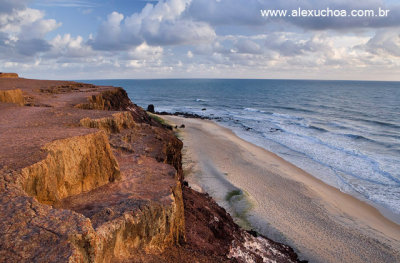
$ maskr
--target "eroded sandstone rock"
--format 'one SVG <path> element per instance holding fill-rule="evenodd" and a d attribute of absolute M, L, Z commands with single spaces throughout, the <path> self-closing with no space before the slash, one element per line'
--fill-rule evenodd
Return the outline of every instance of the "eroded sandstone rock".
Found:
<path fill-rule="evenodd" d="M 19 78 L 18 74 L 14 73 L 8 73 L 0 72 L 0 78 Z"/>
<path fill-rule="evenodd" d="M 88 102 L 76 105 L 75 107 L 83 109 L 108 110 L 126 110 L 132 103 L 127 95 L 126 91 L 121 88 L 112 88 L 114 89 L 107 90 L 100 93 L 101 94 L 93 95 L 88 98 Z"/>
<path fill-rule="evenodd" d="M 111 116 L 113 117 L 104 117 L 106 118 L 95 119 L 85 118 L 80 121 L 80 124 L 85 127 L 91 128 L 95 128 L 103 130 L 107 132 L 108 133 L 118 133 L 123 129 L 129 129 L 133 128 L 136 124 L 130 112 L 119 112 L 121 113 L 116 113 Z"/>
<path fill-rule="evenodd" d="M 69 196 L 74 195 L 91 190 L 100 186 L 114 181 L 120 178 L 119 166 L 112 153 L 106 134 L 101 131 L 92 134 L 55 141 L 46 145 L 43 150 L 47 152 L 47 157 L 43 160 L 28 167 L 22 169 L 22 176 L 21 183 L 23 188 L 27 194 L 36 198 L 39 202 L 52 205 Z"/>
<path fill-rule="evenodd" d="M 17 104 L 21 106 L 23 106 L 25 102 L 25 100 L 22 92 L 21 89 L 13 89 L 11 90 L 0 90 L 0 102 L 11 103 Z"/>

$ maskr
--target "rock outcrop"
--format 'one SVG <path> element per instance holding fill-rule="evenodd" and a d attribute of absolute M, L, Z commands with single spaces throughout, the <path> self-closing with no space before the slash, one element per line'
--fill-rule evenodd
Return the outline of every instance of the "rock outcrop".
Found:
<path fill-rule="evenodd" d="M 106 117 L 98 119 L 94 119 L 86 118 L 80 120 L 80 124 L 84 127 L 101 129 L 102 130 L 106 131 L 108 133 L 118 133 L 122 131 L 120 130 L 126 129 L 130 129 L 134 128 L 136 124 L 130 112 L 119 112 L 121 113 L 116 113 L 114 114 L 110 117 Z"/>
<path fill-rule="evenodd" d="M 25 104 L 25 100 L 22 91 L 19 89 L 13 89 L 9 90 L 0 90 L 0 102 L 11 103 L 13 103 L 22 106 Z"/>
<path fill-rule="evenodd" d="M 114 181 L 120 178 L 120 173 L 119 166 L 111 150 L 107 137 L 104 132 L 97 132 L 86 135 L 73 137 L 61 140 L 57 140 L 46 145 L 42 149 L 47 152 L 47 157 L 43 160 L 28 167 L 22 169 L 22 187 L 27 194 L 34 197 L 41 203 L 52 205 L 69 196 L 92 190 L 98 187 Z"/>
<path fill-rule="evenodd" d="M 153 104 L 149 104 L 147 108 L 147 111 L 151 113 L 155 113 L 154 105 Z"/>
<path fill-rule="evenodd" d="M 0 78 L 19 78 L 18 74 L 14 73 L 6 73 L 0 72 Z"/>
<path fill-rule="evenodd" d="M 76 105 L 77 108 L 85 109 L 106 110 L 124 110 L 133 104 L 129 99 L 126 91 L 121 88 L 115 88 L 113 89 L 104 91 L 99 94 L 90 96 L 87 101 L 89 102 Z"/>

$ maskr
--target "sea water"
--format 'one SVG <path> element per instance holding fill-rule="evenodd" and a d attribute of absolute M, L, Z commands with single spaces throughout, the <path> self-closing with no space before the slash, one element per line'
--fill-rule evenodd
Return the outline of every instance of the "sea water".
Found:
<path fill-rule="evenodd" d="M 330 185 L 376 205 L 388 209 L 398 219 L 400 215 L 400 82 L 332 81 L 300 80 L 235 80 L 213 79 L 168 79 L 166 80 L 94 80 L 86 81 L 94 84 L 120 86 L 127 90 L 129 96 L 135 103 L 144 108 L 149 104 L 154 104 L 156 111 L 195 113 L 204 116 L 214 118 L 222 125 L 229 128 L 242 138 L 275 153 Z"/>

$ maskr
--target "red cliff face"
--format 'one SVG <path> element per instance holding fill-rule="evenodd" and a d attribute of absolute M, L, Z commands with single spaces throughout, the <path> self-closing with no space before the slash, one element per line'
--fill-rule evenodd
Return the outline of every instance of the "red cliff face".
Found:
<path fill-rule="evenodd" d="M 131 103 L 124 90 L 110 87 L 99 87 L 66 82 L 52 82 L 28 80 L 13 81 L 29 104 L 37 107 L 19 107 L 15 104 L 5 103 L 0 104 L 1 133 L 1 144 L 5 146 L 0 151 L 1 160 L 0 181 L 0 230 L 3 234 L 0 243 L 0 262 L 105 262 L 118 261 L 134 257 L 138 250 L 150 253 L 159 253 L 172 246 L 178 245 L 184 241 L 185 235 L 182 192 L 180 181 L 180 159 L 181 142 L 170 131 L 163 128 L 149 118 L 144 110 Z M 0 93 L 12 84 L 1 85 Z"/>
<path fill-rule="evenodd" d="M 296 256 L 289 248 L 260 237 L 254 237 L 238 227 L 227 213 L 208 196 L 181 186 L 183 179 L 181 155 L 182 143 L 168 128 L 150 118 L 144 110 L 131 102 L 123 89 L 70 82 L 29 80 L 23 79 L 0 79 L 0 93 L 18 89 L 19 102 L 0 100 L 0 232 L 0 262 L 246 262 L 250 257 L 255 263 L 267 259 L 274 259 L 278 262 L 296 262 Z"/>
<path fill-rule="evenodd" d="M 14 73 L 6 73 L 0 72 L 0 78 L 17 78 L 19 77 L 18 74 Z"/>

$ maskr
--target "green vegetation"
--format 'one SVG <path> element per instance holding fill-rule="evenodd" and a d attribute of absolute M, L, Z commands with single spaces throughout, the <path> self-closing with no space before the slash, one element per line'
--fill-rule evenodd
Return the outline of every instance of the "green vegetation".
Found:
<path fill-rule="evenodd" d="M 242 191 L 240 190 L 235 190 L 228 192 L 225 198 L 226 200 L 226 201 L 230 202 L 231 200 L 234 196 L 238 196 L 242 195 Z"/>
<path fill-rule="evenodd" d="M 181 134 L 179 130 L 175 132 L 175 136 L 182 141 L 183 140 L 183 136 Z"/>
<path fill-rule="evenodd" d="M 156 115 L 149 112 L 146 113 L 149 115 L 150 119 L 151 118 L 157 122 L 163 125 L 170 126 L 164 119 Z"/>
<path fill-rule="evenodd" d="M 239 189 L 238 189 L 230 191 L 226 194 L 225 199 L 229 203 L 232 210 L 232 215 L 236 223 L 243 228 L 249 230 L 253 228 L 247 218 L 250 211 L 254 206 L 250 199 L 250 197 L 247 192 L 245 192 Z"/>
<path fill-rule="evenodd" d="M 166 121 L 166 120 L 162 118 L 157 115 L 153 114 L 149 112 L 147 112 L 148 116 L 165 127 L 167 127 L 169 129 L 173 130 L 173 126 Z M 180 134 L 179 130 L 175 129 L 175 135 L 178 139 L 183 140 L 183 136 Z"/>

